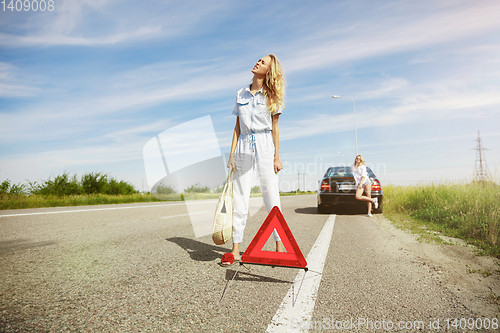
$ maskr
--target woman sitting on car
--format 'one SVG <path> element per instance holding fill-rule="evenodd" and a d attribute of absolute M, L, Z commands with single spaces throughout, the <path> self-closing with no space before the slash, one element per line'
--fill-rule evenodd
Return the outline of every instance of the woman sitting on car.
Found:
<path fill-rule="evenodd" d="M 357 155 L 355 159 L 354 163 L 351 167 L 352 171 L 356 184 L 356 192 L 355 199 L 362 201 L 366 201 L 368 206 L 368 216 L 371 217 L 372 204 L 373 202 L 374 209 L 378 209 L 378 202 L 377 198 L 371 198 L 371 187 L 372 183 L 368 176 L 366 168 L 365 161 L 362 155 Z M 363 192 L 366 192 L 366 196 L 363 195 Z"/>

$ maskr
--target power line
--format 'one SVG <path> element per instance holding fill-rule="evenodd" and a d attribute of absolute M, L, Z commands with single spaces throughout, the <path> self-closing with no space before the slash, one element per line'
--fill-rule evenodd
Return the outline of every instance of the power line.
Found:
<path fill-rule="evenodd" d="M 306 174 L 304 173 L 297 173 L 298 190 L 299 191 L 300 191 L 301 183 L 301 179 L 300 179 L 301 177 L 299 176 L 302 176 L 302 180 L 304 185 L 304 191 L 308 190 L 306 188 L 306 178 L 305 180 Z"/>

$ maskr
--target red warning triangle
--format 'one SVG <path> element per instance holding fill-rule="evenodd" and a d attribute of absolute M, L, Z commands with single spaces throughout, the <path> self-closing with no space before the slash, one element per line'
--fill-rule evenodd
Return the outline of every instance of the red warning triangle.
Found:
<path fill-rule="evenodd" d="M 276 266 L 282 266 L 302 268 L 306 267 L 307 263 L 288 226 L 279 208 L 274 206 L 259 230 L 244 253 L 241 257 L 241 262 Z M 262 248 L 275 228 L 287 252 L 263 251 Z"/>

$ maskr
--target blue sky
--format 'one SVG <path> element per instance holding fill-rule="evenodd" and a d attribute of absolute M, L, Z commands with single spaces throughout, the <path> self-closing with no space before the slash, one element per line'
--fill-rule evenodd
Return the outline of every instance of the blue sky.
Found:
<path fill-rule="evenodd" d="M 460 181 L 473 177 L 476 139 L 480 130 L 489 169 L 498 179 L 500 167 L 500 1 L 150 1 L 146 2 L 93 0 L 70 1 L 54 0 L 54 11 L 0 11 L 0 180 L 9 179 L 15 183 L 45 179 L 65 171 L 79 174 L 100 171 L 132 183 L 140 190 L 148 188 L 142 155 L 145 144 L 159 133 L 191 120 L 210 115 L 222 153 L 228 153 L 235 119 L 231 113 L 236 91 L 250 82 L 253 64 L 262 56 L 273 52 L 281 60 L 287 81 L 286 109 L 280 119 L 280 156 L 286 167 L 280 174 L 283 190 L 296 186 L 297 172 L 305 173 L 308 189 L 313 189 L 328 165 L 351 164 L 354 158 L 353 103 L 348 99 L 331 99 L 332 95 L 348 96 L 355 100 L 359 152 L 375 170 L 384 184 L 409 184 L 433 181 Z"/>

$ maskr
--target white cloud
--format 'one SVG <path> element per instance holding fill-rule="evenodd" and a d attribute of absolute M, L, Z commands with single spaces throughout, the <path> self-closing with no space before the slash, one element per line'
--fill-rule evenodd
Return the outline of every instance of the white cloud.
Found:
<path fill-rule="evenodd" d="M 131 141 L 136 138 L 152 133 L 154 135 L 163 131 L 173 125 L 169 119 L 163 119 L 147 124 L 137 126 L 129 127 L 125 129 L 108 133 L 101 137 L 96 138 L 91 141 L 95 142 L 101 142 L 111 140 L 116 143 Z"/>
<path fill-rule="evenodd" d="M 250 72 L 233 72 L 229 75 L 213 74 L 231 72 L 225 65 L 223 67 L 203 64 L 181 63 L 174 62 L 149 65 L 114 75 L 94 84 L 91 90 L 81 90 L 76 93 L 58 93 L 50 95 L 46 101 L 31 105 L 14 113 L 2 114 L 0 140 L 6 142 L 23 142 L 35 140 L 47 140 L 62 139 L 68 135 L 80 133 L 93 129 L 95 123 L 100 121 L 108 115 L 124 112 L 133 113 L 168 102 L 186 100 L 205 99 L 225 91 L 231 91 L 231 99 L 236 88 L 248 83 Z M 63 77 L 59 83 L 61 87 L 65 85 Z M 169 117 L 181 116 L 170 112 Z M 233 99 L 227 101 L 230 108 L 232 105 Z M 25 81 L 29 81 L 30 77 L 27 73 Z"/>
<path fill-rule="evenodd" d="M 19 69 L 12 65 L 4 62 L 0 62 L 0 97 L 26 97 L 36 95 L 40 91 L 38 88 L 31 86 L 19 77 L 21 71 Z"/>
<path fill-rule="evenodd" d="M 437 85 L 439 89 L 424 94 L 424 90 L 428 87 L 409 86 L 407 90 L 398 94 L 399 100 L 393 107 L 377 106 L 360 108 L 356 109 L 357 129 L 393 126 L 408 125 L 418 122 L 424 122 L 433 119 L 476 118 L 482 116 L 487 120 L 493 120 L 491 112 L 482 114 L 477 110 L 482 110 L 500 105 L 500 95 L 495 91 L 487 91 L 479 93 L 467 94 L 462 90 L 458 90 L 453 87 L 453 82 L 442 82 L 443 86 Z M 322 134 L 341 132 L 353 127 L 352 103 L 351 102 L 346 113 L 346 106 L 331 106 L 332 112 L 327 114 L 322 113 L 310 115 L 306 117 L 287 121 L 281 126 L 280 135 L 280 140 L 289 140 L 315 136 Z M 369 96 L 378 96 L 379 90 L 364 93 Z M 500 110 L 495 112 L 500 115 Z M 401 86 L 407 86 L 406 82 Z M 342 110 L 340 115 L 338 110 Z"/>
<path fill-rule="evenodd" d="M 380 81 L 373 84 L 378 86 L 374 89 L 355 92 L 352 97 L 356 100 L 368 100 L 382 98 L 390 96 L 399 95 L 403 92 L 407 92 L 406 88 L 410 87 L 410 83 L 408 79 L 401 77 L 395 77 L 391 78 L 384 78 Z"/>
<path fill-rule="evenodd" d="M 124 143 L 103 142 L 93 145 L 80 145 L 75 147 L 64 149 L 48 149 L 41 151 L 32 152 L 28 154 L 13 154 L 6 158 L 2 158 L 1 163 L 2 172 L 10 172 L 15 173 L 17 167 L 27 170 L 31 169 L 44 170 L 51 170 L 58 169 L 62 166 L 69 169 L 75 168 L 84 165 L 97 165 L 122 163 L 126 163 L 134 160 L 141 159 L 143 146 L 147 140 L 137 141 L 139 140 L 132 141 Z"/>
<path fill-rule="evenodd" d="M 341 34 L 334 30 L 334 35 L 327 39 L 324 32 L 320 32 L 325 42 L 318 41 L 312 36 L 304 37 L 302 41 L 293 44 L 293 49 L 283 48 L 282 53 L 288 55 L 284 61 L 288 72 L 294 72 L 327 67 L 337 63 L 414 50 L 421 49 L 441 43 L 448 43 L 498 31 L 500 27 L 500 22 L 497 15 L 500 11 L 500 2 L 475 2 L 473 6 L 463 6 L 457 9 L 453 8 L 437 12 L 421 18 L 405 17 L 379 17 L 375 16 L 363 23 L 359 23 L 347 33 Z M 315 43 L 311 44 L 311 38 Z"/>
<path fill-rule="evenodd" d="M 11 47 L 54 46 L 60 45 L 81 46 L 101 46 L 135 42 L 151 39 L 165 39 L 194 31 L 201 20 L 211 15 L 215 11 L 221 8 L 222 3 L 206 3 L 202 6 L 193 6 L 191 2 L 159 2 L 154 4 L 138 3 L 134 1 L 101 0 L 84 0 L 78 1 L 66 0 L 64 1 L 56 1 L 56 10 L 43 13 L 46 15 L 30 15 L 25 19 L 30 22 L 9 21 L 11 28 L 16 27 L 15 32 L 0 33 L 0 45 Z"/>
<path fill-rule="evenodd" d="M 63 45 L 75 45 L 88 46 L 111 45 L 126 41 L 131 42 L 141 40 L 144 38 L 153 38 L 161 35 L 161 26 L 145 26 L 133 31 L 127 31 L 101 37 L 94 38 L 74 37 L 54 33 L 41 36 L 16 36 L 0 33 L 0 44 L 11 46 L 27 46 L 42 45 L 46 46 Z"/>

